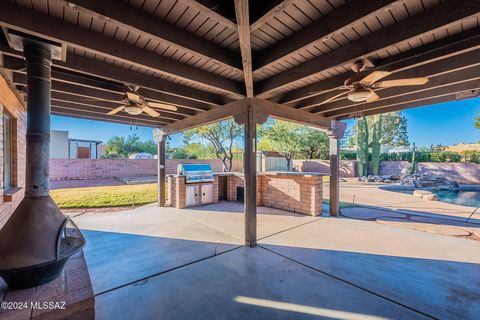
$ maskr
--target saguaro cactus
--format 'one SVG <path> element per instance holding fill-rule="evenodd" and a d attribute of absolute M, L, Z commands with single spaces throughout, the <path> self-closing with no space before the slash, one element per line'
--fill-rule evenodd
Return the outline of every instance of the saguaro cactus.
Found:
<path fill-rule="evenodd" d="M 376 115 L 371 118 L 371 127 L 372 127 L 370 147 L 371 147 L 372 158 L 372 169 L 374 175 L 379 175 L 380 157 L 381 146 L 382 128 L 382 115 Z"/>
<path fill-rule="evenodd" d="M 410 173 L 411 174 L 413 175 L 416 171 L 416 165 L 417 167 L 416 158 L 416 147 L 414 142 L 413 144 L 412 156 L 411 160 Z"/>
<path fill-rule="evenodd" d="M 359 166 L 359 172 L 360 176 L 367 175 L 368 173 L 368 155 L 369 151 L 368 140 L 369 136 L 367 119 L 363 117 L 358 119 L 357 126 L 357 158 Z"/>

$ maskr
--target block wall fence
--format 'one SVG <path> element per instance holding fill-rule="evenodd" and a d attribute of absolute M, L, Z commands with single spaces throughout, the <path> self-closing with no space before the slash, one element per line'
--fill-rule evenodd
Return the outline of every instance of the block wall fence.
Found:
<path fill-rule="evenodd" d="M 134 176 L 153 176 L 157 174 L 157 160 L 113 159 L 50 159 L 50 180 L 57 180 L 101 179 Z M 472 163 L 448 163 L 422 162 L 417 164 L 417 172 L 419 173 L 439 175 L 463 183 L 480 184 L 480 165 Z M 329 174 L 329 160 L 293 160 L 292 166 L 296 171 Z M 410 163 L 406 161 L 383 161 L 380 165 L 380 175 L 389 175 L 409 173 Z M 210 163 L 215 172 L 222 172 L 222 162 L 218 160 L 166 160 L 166 174 L 176 174 L 177 165 L 181 163 Z M 358 176 L 357 161 L 353 160 L 341 160 L 340 165 L 340 176 L 345 178 Z M 19 181 L 24 181 L 24 150 L 18 154 L 18 162 L 23 164 L 17 168 Z M 18 127 L 18 141 L 17 146 L 24 149 L 24 127 Z M 234 160 L 232 171 L 237 172 L 243 171 L 243 165 L 242 160 Z M 18 123 L 24 123 L 23 117 Z"/>

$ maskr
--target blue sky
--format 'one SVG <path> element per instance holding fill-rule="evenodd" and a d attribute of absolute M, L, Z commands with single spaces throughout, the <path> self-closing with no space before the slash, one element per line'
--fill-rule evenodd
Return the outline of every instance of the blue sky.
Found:
<path fill-rule="evenodd" d="M 480 141 L 480 131 L 473 126 L 474 118 L 480 114 L 480 98 L 474 99 L 452 102 L 405 110 L 404 113 L 408 120 L 408 131 L 411 142 L 415 142 L 417 146 L 423 146 L 428 147 L 432 144 L 450 145 L 460 143 L 474 143 Z M 57 130 L 68 130 L 70 138 L 100 140 L 106 142 L 111 137 L 115 135 L 124 136 L 131 134 L 137 134 L 143 140 L 147 140 L 152 139 L 152 129 L 144 127 L 135 128 L 128 125 L 56 116 L 52 116 L 52 129 Z M 172 136 L 169 145 L 173 147 L 182 145 L 183 136 L 180 134 Z M 351 120 L 347 123 L 351 125 L 355 122 Z"/>

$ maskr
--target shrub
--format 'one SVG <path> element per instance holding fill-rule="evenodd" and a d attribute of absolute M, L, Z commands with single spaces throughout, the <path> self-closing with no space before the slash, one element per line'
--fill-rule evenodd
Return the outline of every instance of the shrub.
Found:
<path fill-rule="evenodd" d="M 352 151 L 341 151 L 340 154 L 340 159 L 343 160 L 356 160 L 356 152 Z"/>
<path fill-rule="evenodd" d="M 447 151 L 439 151 L 441 152 L 436 152 L 431 154 L 431 158 L 432 162 L 459 162 L 462 160 L 462 156 L 458 153 Z"/>
<path fill-rule="evenodd" d="M 464 162 L 469 162 L 473 163 L 480 164 L 480 151 L 476 151 L 470 150 L 469 151 L 465 151 L 461 152 L 462 160 Z"/>
<path fill-rule="evenodd" d="M 464 162 L 475 163 L 480 164 L 480 151 L 472 151 L 464 151 L 460 153 L 447 151 L 416 151 L 416 162 Z M 380 161 L 411 161 L 412 157 L 412 152 L 404 152 L 402 153 L 382 153 L 380 156 Z M 356 160 L 356 152 L 341 152 L 340 156 L 341 160 Z M 371 161 L 371 155 L 369 155 L 369 161 Z"/>

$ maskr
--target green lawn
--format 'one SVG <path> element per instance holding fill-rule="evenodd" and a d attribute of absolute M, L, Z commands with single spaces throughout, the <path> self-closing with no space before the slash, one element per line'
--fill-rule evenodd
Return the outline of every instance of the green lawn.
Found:
<path fill-rule="evenodd" d="M 354 203 L 344 202 L 340 201 L 340 209 L 343 209 L 355 207 L 356 205 L 352 204 Z M 329 203 L 329 199 L 324 199 L 323 202 L 328 205 Z"/>
<path fill-rule="evenodd" d="M 106 186 L 83 188 L 59 189 L 50 191 L 51 196 L 60 208 L 95 208 L 112 207 L 131 206 L 132 204 L 139 205 L 157 202 L 157 184 L 141 184 L 139 185 Z M 341 202 L 339 207 L 344 208 L 353 207 L 352 203 Z M 323 201 L 328 205 L 328 198 Z"/>
<path fill-rule="evenodd" d="M 98 187 L 80 188 L 50 190 L 51 196 L 60 208 L 90 208 L 113 207 L 137 205 L 152 203 L 157 201 L 157 184 L 142 184 L 139 185 L 105 186 Z"/>

